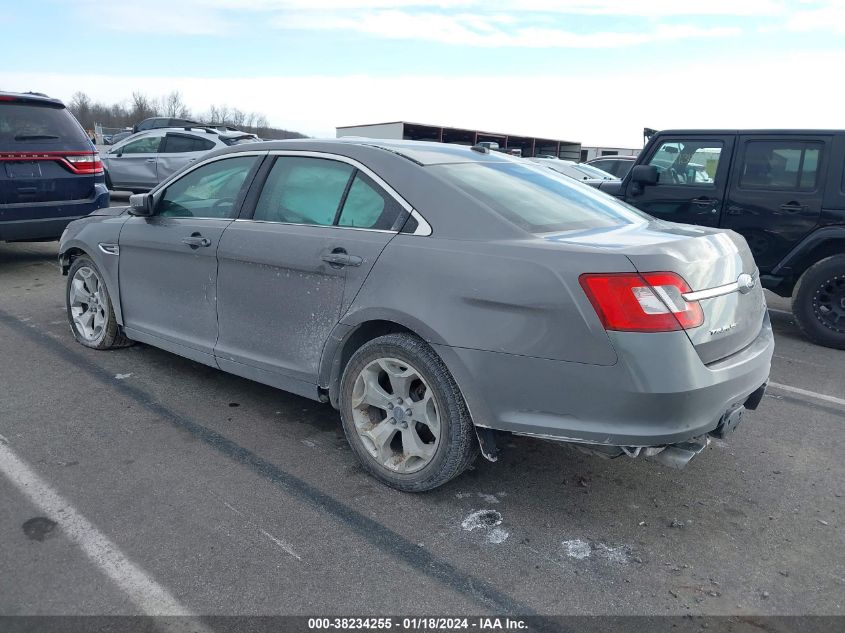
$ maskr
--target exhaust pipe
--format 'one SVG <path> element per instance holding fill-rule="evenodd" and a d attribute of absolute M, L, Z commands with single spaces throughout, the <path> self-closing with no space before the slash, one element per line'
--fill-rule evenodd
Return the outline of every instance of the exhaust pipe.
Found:
<path fill-rule="evenodd" d="M 703 435 L 683 442 L 668 446 L 657 454 L 647 457 L 650 459 L 666 466 L 678 469 L 683 469 L 694 457 L 700 453 L 708 446 L 710 440 L 708 435 Z"/>

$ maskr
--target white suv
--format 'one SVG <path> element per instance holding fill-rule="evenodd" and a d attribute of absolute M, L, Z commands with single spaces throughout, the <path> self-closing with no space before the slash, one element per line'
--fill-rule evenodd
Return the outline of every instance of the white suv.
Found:
<path fill-rule="evenodd" d="M 111 148 L 102 158 L 105 170 L 106 184 L 111 190 L 147 191 L 186 165 L 197 160 L 210 151 L 218 148 L 256 141 L 256 135 L 243 132 L 222 132 L 214 128 L 200 127 L 162 128 L 136 133 Z"/>

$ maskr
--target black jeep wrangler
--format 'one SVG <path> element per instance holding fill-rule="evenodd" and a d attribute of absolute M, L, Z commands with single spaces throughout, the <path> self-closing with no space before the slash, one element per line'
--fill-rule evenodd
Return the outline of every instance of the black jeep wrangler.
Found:
<path fill-rule="evenodd" d="M 780 296 L 792 298 L 792 308 L 797 322 L 807 337 L 819 344 L 845 350 L 845 131 L 769 130 L 674 130 L 655 133 L 623 181 L 604 181 L 595 186 L 656 217 L 676 222 L 730 228 L 745 236 L 752 250 L 760 270 L 762 284 Z"/>

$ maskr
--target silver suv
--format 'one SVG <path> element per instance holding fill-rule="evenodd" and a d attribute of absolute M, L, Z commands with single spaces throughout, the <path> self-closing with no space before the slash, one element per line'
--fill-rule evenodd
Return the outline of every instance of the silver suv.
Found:
<path fill-rule="evenodd" d="M 256 141 L 256 135 L 243 132 L 222 132 L 216 129 L 203 127 L 185 128 L 163 128 L 136 133 L 115 145 L 102 158 L 108 188 L 112 190 L 148 191 L 177 171 L 202 157 L 211 150 Z"/>

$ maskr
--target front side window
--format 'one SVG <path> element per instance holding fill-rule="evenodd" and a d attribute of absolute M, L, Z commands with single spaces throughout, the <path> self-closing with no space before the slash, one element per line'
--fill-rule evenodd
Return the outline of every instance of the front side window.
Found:
<path fill-rule="evenodd" d="M 269 173 L 256 207 L 253 219 L 261 221 L 329 226 L 334 224 L 342 201 L 354 171 L 353 167 L 345 163 L 321 158 L 289 157 L 282 156 L 277 159 Z"/>
<path fill-rule="evenodd" d="M 637 223 L 645 220 L 645 216 L 632 207 L 617 201 L 587 185 L 581 184 L 547 169 L 514 163 L 488 163 L 472 162 L 427 167 L 435 174 L 525 230 L 536 233 L 599 228 Z"/>
<path fill-rule="evenodd" d="M 158 152 L 162 137 L 158 136 L 148 136 L 130 142 L 120 149 L 120 154 L 141 154 L 154 153 Z"/>
<path fill-rule="evenodd" d="M 707 140 L 668 140 L 663 142 L 647 164 L 656 166 L 659 173 L 659 185 L 687 185 L 692 186 L 713 185 L 722 151 L 722 142 Z"/>
<path fill-rule="evenodd" d="M 746 188 L 786 189 L 793 190 L 810 190 L 815 188 L 822 146 L 823 143 L 779 141 L 751 141 L 746 144 L 744 159 L 741 169 L 740 186 Z"/>
<path fill-rule="evenodd" d="M 162 153 L 169 153 L 204 152 L 215 148 L 214 142 L 208 139 L 189 135 L 177 134 L 167 134 Z"/>
<path fill-rule="evenodd" d="M 192 170 L 171 184 L 165 191 L 158 203 L 157 215 L 168 217 L 176 217 L 229 218 L 234 217 L 235 204 L 246 179 L 256 160 L 256 156 L 240 156 L 215 161 Z"/>

